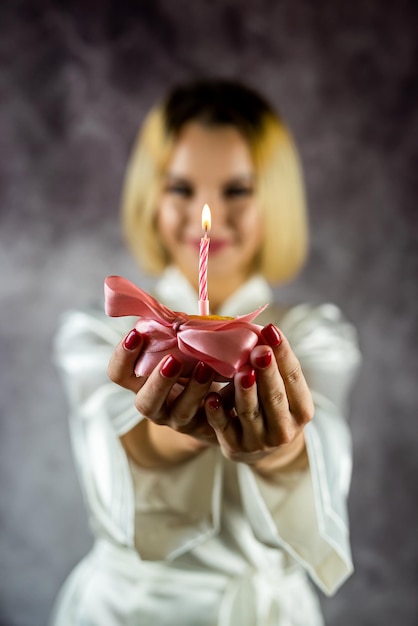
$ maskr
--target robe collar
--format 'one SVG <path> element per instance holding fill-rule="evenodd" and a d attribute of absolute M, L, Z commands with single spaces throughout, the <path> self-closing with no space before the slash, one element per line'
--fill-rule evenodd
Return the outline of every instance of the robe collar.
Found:
<path fill-rule="evenodd" d="M 180 310 L 192 314 L 198 314 L 198 294 L 182 273 L 175 266 L 168 266 L 155 286 L 154 293 L 157 300 L 174 310 Z M 261 275 L 257 274 L 250 278 L 223 303 L 218 312 L 222 316 L 230 316 L 243 315 L 259 307 L 273 302 L 273 292 L 267 282 Z M 210 284 L 209 286 L 209 301 L 210 299 Z"/>

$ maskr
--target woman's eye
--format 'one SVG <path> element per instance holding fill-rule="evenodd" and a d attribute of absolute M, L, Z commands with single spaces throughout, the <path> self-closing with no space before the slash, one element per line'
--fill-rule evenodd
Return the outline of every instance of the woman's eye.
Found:
<path fill-rule="evenodd" d="M 234 187 L 229 187 L 225 189 L 224 193 L 226 198 L 231 198 L 231 199 L 235 198 L 246 197 L 250 196 L 253 194 L 253 190 L 251 187 L 239 186 L 232 186 Z"/>
<path fill-rule="evenodd" d="M 175 184 L 171 185 L 166 186 L 166 192 L 180 196 L 185 197 L 191 197 L 193 192 L 191 188 L 185 185 Z"/>

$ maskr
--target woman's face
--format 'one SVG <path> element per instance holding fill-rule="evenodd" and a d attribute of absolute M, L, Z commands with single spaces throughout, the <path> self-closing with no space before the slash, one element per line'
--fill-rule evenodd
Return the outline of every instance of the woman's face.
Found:
<path fill-rule="evenodd" d="M 202 209 L 205 203 L 209 205 L 212 217 L 208 269 L 208 286 L 210 303 L 221 302 L 244 282 L 252 270 L 254 260 L 262 241 L 262 224 L 260 210 L 255 192 L 255 172 L 248 144 L 236 128 L 232 126 L 207 127 L 195 122 L 190 122 L 184 126 L 175 145 L 172 157 L 167 168 L 157 214 L 157 224 L 161 239 L 173 262 L 196 288 L 198 283 L 198 264 L 200 240 L 203 234 L 201 220 Z"/>

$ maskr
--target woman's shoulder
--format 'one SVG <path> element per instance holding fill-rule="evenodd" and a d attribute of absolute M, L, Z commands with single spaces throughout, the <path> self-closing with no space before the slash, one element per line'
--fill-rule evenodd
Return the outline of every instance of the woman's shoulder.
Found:
<path fill-rule="evenodd" d="M 300 303 L 284 308 L 278 308 L 278 314 L 281 325 L 290 328 L 304 327 L 305 328 L 321 326 L 326 326 L 330 328 L 342 325 L 352 325 L 343 311 L 339 306 L 331 302 L 325 302 L 323 303 Z"/>
<path fill-rule="evenodd" d="M 330 302 L 320 303 L 308 303 L 280 304 L 274 301 L 263 311 L 257 319 L 257 323 L 273 323 L 280 327 L 293 327 L 310 324 L 314 325 L 321 324 L 329 324 L 333 325 L 348 321 L 340 307 L 335 304 Z"/>
<path fill-rule="evenodd" d="M 256 319 L 258 323 L 274 323 L 286 336 L 295 350 L 300 353 L 326 349 L 335 352 L 341 353 L 350 349 L 353 355 L 358 357 L 358 335 L 355 326 L 347 317 L 339 306 L 330 302 L 323 303 L 301 303 L 286 307 L 275 304 L 270 305 L 263 315 L 263 320 Z"/>

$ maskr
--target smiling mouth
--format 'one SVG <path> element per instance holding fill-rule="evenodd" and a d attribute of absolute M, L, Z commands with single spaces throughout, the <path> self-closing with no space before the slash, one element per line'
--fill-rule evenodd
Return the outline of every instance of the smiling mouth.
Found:
<path fill-rule="evenodd" d="M 209 254 L 215 254 L 219 252 L 231 244 L 227 239 L 214 239 L 210 238 Z M 198 252 L 200 248 L 200 240 L 195 240 L 190 242 Z"/>
<path fill-rule="evenodd" d="M 209 249 L 211 254 L 215 254 L 220 251 L 227 247 L 229 244 L 229 242 L 225 240 L 211 240 Z"/>

